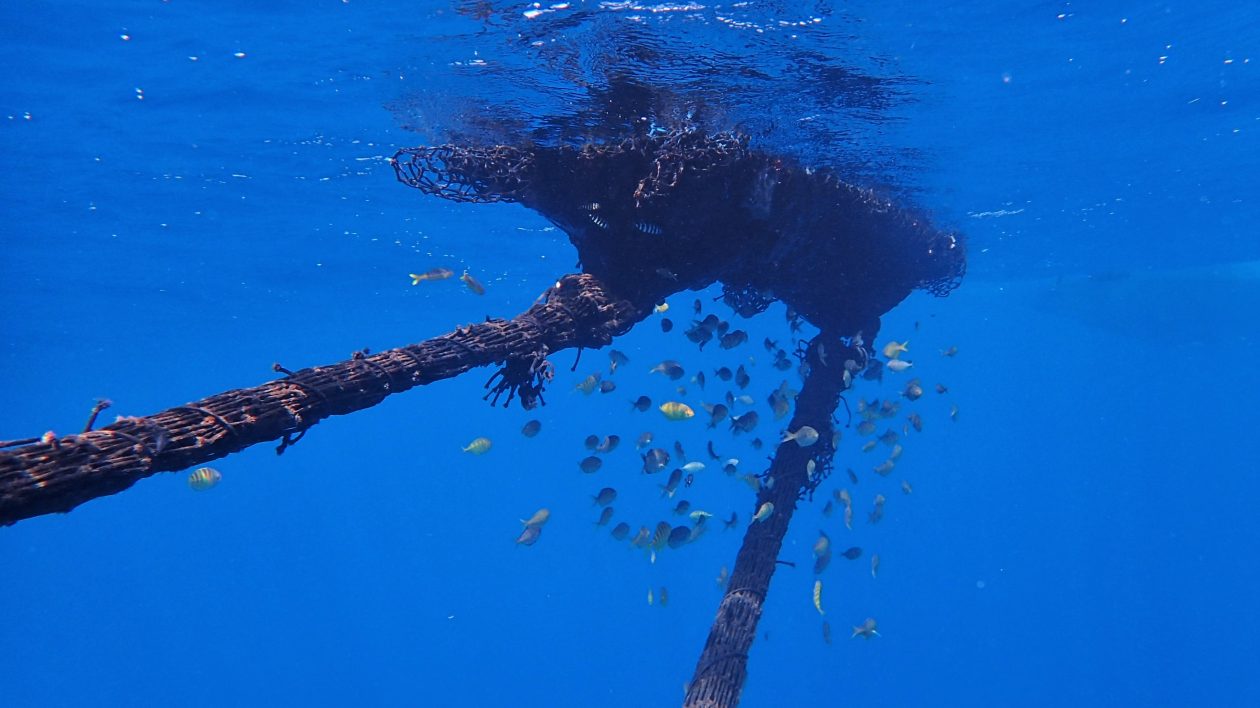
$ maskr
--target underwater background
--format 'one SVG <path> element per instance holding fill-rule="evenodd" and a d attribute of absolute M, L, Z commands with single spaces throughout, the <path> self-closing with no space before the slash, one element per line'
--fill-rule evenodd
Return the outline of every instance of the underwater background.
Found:
<path fill-rule="evenodd" d="M 796 514 L 776 572 L 749 662 L 743 705 L 1145 706 L 1260 704 L 1257 390 L 1260 289 L 1260 10 L 1245 3 L 1062 3 L 749 2 L 717 4 L 147 0 L 130 2 L 9 2 L 0 7 L 0 372 L 0 440 L 78 431 L 98 397 L 115 402 L 104 416 L 139 415 L 273 378 L 274 361 L 294 370 L 422 340 L 467 323 L 522 313 L 559 275 L 577 271 L 564 233 L 519 204 L 465 205 L 431 199 L 397 183 L 387 158 L 401 147 L 447 142 L 599 143 L 622 127 L 597 120 L 600 92 L 621 81 L 658 90 L 654 122 L 746 131 L 753 147 L 839 170 L 967 235 L 970 261 L 962 287 L 943 300 L 919 292 L 886 316 L 878 342 L 908 340 L 912 371 L 860 383 L 846 399 L 897 399 L 912 374 L 949 389 L 904 405 L 923 417 L 891 476 L 871 474 L 883 455 L 847 428 L 835 464 L 856 470 L 857 485 L 838 476 Z M 607 350 L 559 353 L 546 407 L 530 412 L 483 403 L 488 368 L 396 396 L 371 409 L 325 421 L 280 457 L 266 444 L 212 463 L 222 481 L 198 493 L 183 473 L 155 475 L 120 494 L 0 529 L 0 706 L 155 705 L 679 705 L 702 647 L 751 510 L 752 491 L 707 458 L 706 443 L 756 472 L 782 433 L 764 396 L 797 374 L 774 369 L 762 339 L 792 342 L 782 304 L 746 321 L 716 301 L 718 288 L 683 294 L 612 345 L 631 359 L 609 377 Z M 678 523 L 678 499 L 741 523 L 655 558 L 609 536 L 613 524 Z M 766 449 L 705 423 L 699 404 L 739 391 L 712 372 L 745 365 Z M 693 485 L 665 498 L 631 444 L 645 430 L 708 463 Z M 746 345 L 699 350 L 683 336 L 694 301 L 751 335 Z M 821 530 L 862 557 L 836 558 L 822 575 L 829 644 L 812 601 L 811 547 Z M 690 402 L 698 417 L 678 423 L 628 405 L 639 395 Z M 487 287 L 480 298 L 453 279 L 412 285 L 407 275 L 438 267 L 470 272 Z M 579 470 L 589 434 L 622 436 L 594 475 Z M 857 518 L 851 531 L 822 506 L 839 486 L 851 489 Z M 552 516 L 535 546 L 514 544 L 523 520 L 544 506 Z M 616 487 L 613 523 L 599 527 L 592 494 Z M 598 370 L 617 390 L 585 395 L 573 387 Z M 648 370 L 669 358 L 687 370 L 677 383 Z M 882 635 L 867 642 L 848 634 L 870 616 Z M 875 493 L 889 500 L 878 525 L 865 518 Z M 484 456 L 461 452 L 477 436 L 495 443 Z"/>

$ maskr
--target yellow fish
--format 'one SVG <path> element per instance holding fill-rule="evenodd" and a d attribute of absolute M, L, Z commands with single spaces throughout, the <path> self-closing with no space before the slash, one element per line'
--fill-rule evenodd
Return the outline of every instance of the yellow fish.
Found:
<path fill-rule="evenodd" d="M 654 307 L 654 313 L 660 314 L 668 311 L 669 307 L 668 303 L 662 302 Z"/>
<path fill-rule="evenodd" d="M 548 508 L 541 508 L 532 516 L 527 520 L 521 520 L 521 522 L 526 528 L 535 527 L 541 527 L 549 520 L 550 512 Z"/>
<path fill-rule="evenodd" d="M 414 286 L 425 280 L 442 280 L 450 278 L 453 274 L 451 270 L 444 268 L 435 268 L 420 274 L 410 273 L 409 276 L 412 280 L 411 284 Z"/>
<path fill-rule="evenodd" d="M 196 491 L 204 491 L 209 489 L 216 485 L 221 479 L 221 473 L 214 469 L 209 467 L 201 467 L 192 472 L 188 479 L 188 483 L 191 488 Z"/>
<path fill-rule="evenodd" d="M 678 402 L 670 402 L 660 404 L 659 409 L 665 416 L 668 420 L 678 421 L 692 418 L 695 414 L 692 408 L 686 404 Z"/>
<path fill-rule="evenodd" d="M 825 615 L 825 613 L 821 606 L 821 601 L 822 581 L 816 579 L 813 590 L 813 603 L 820 615 Z"/>
<path fill-rule="evenodd" d="M 485 295 L 485 287 L 474 278 L 466 271 L 460 277 L 460 279 L 472 293 L 479 295 Z"/>
<path fill-rule="evenodd" d="M 767 501 L 761 505 L 750 523 L 754 523 L 763 521 L 771 516 L 774 510 L 774 503 Z"/>
<path fill-rule="evenodd" d="M 461 449 L 464 452 L 468 452 L 477 455 L 482 455 L 491 449 L 492 441 L 486 437 L 478 437 L 469 443 L 469 445 Z"/>
<path fill-rule="evenodd" d="M 888 342 L 883 348 L 882 352 L 887 359 L 897 359 L 901 353 L 907 352 L 909 340 L 901 343 L 894 341 Z"/>

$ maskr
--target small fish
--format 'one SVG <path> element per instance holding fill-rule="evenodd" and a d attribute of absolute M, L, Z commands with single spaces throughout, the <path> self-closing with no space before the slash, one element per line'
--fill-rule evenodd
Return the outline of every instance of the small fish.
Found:
<path fill-rule="evenodd" d="M 729 579 L 729 571 L 726 565 L 722 566 L 716 579 L 716 583 L 719 588 L 724 589 Z"/>
<path fill-rule="evenodd" d="M 599 518 L 596 523 L 597 526 L 603 526 L 608 524 L 614 514 L 614 507 L 608 506 L 602 510 Z"/>
<path fill-rule="evenodd" d="M 668 547 L 675 549 L 687 544 L 691 540 L 692 530 L 686 526 L 678 526 L 672 528 L 667 539 L 667 543 Z"/>
<path fill-rule="evenodd" d="M 667 302 L 663 302 L 656 305 L 653 310 L 655 314 L 660 314 L 669 311 L 669 306 Z"/>
<path fill-rule="evenodd" d="M 648 396 L 644 395 L 632 401 L 632 409 L 642 412 L 651 407 L 651 400 Z"/>
<path fill-rule="evenodd" d="M 711 513 L 703 510 L 694 510 L 689 513 L 689 517 L 694 521 L 698 522 L 702 520 L 714 516 Z"/>
<path fill-rule="evenodd" d="M 876 359 L 872 358 L 869 362 L 866 369 L 862 372 L 862 379 L 870 381 L 882 381 L 884 369 L 883 363 Z"/>
<path fill-rule="evenodd" d="M 687 500 L 680 500 L 676 505 L 673 511 L 675 515 L 683 515 L 688 513 L 690 509 L 690 502 Z"/>
<path fill-rule="evenodd" d="M 862 445 L 861 450 L 863 452 L 869 452 L 874 449 L 877 443 L 877 440 L 870 440 Z"/>
<path fill-rule="evenodd" d="M 709 428 L 713 428 L 728 416 L 729 410 L 727 406 L 719 403 L 720 404 L 701 404 L 710 415 Z"/>
<path fill-rule="evenodd" d="M 420 274 L 410 273 L 412 287 L 418 285 L 420 282 L 428 280 L 444 280 L 453 276 L 453 272 L 449 269 L 440 267 L 432 269 Z"/>
<path fill-rule="evenodd" d="M 695 414 L 693 410 L 687 405 L 683 403 L 671 401 L 661 404 L 658 408 L 667 419 L 673 421 L 678 421 L 692 418 Z"/>
<path fill-rule="evenodd" d="M 607 436 L 594 448 L 596 452 L 605 453 L 609 453 L 616 449 L 620 441 L 620 436 L 613 434 L 608 436 Z"/>
<path fill-rule="evenodd" d="M 733 376 L 732 371 L 727 367 L 722 367 L 714 371 L 720 380 L 725 381 L 730 381 Z"/>
<path fill-rule="evenodd" d="M 590 375 L 574 386 L 574 390 L 580 391 L 585 395 L 590 395 L 599 385 L 601 377 L 600 373 L 597 372 Z"/>
<path fill-rule="evenodd" d="M 871 574 L 873 579 L 877 577 L 878 570 L 880 565 L 880 555 L 876 553 L 871 555 Z"/>
<path fill-rule="evenodd" d="M 650 606 L 654 604 L 654 596 L 653 589 L 649 587 L 647 594 L 647 604 Z"/>
<path fill-rule="evenodd" d="M 739 365 L 735 374 L 735 382 L 740 389 L 746 388 L 749 384 L 751 380 L 743 365 Z"/>
<path fill-rule="evenodd" d="M 949 415 L 951 421 L 956 421 L 958 416 L 959 410 L 958 405 L 951 405 Z"/>
<path fill-rule="evenodd" d="M 668 318 L 661 318 L 660 325 L 662 332 L 667 333 L 671 332 L 674 326 L 672 320 Z"/>
<path fill-rule="evenodd" d="M 899 441 L 900 437 L 894 430 L 888 429 L 878 438 L 879 442 L 891 447 Z"/>
<path fill-rule="evenodd" d="M 602 506 L 606 506 L 612 503 L 616 499 L 617 495 L 616 489 L 609 487 L 604 487 L 597 494 L 592 497 L 595 504 Z"/>
<path fill-rule="evenodd" d="M 677 456 L 680 460 L 685 460 L 687 456 L 681 442 L 676 440 L 674 443 L 674 449 Z"/>
<path fill-rule="evenodd" d="M 849 560 L 854 560 L 860 557 L 862 553 L 862 548 L 854 546 L 847 549 L 843 552 L 840 555 Z"/>
<path fill-rule="evenodd" d="M 522 519 L 521 522 L 525 527 L 529 527 L 534 526 L 541 527 L 549 520 L 550 512 L 548 508 L 542 508 L 537 511 L 527 520 Z"/>
<path fill-rule="evenodd" d="M 903 390 L 902 395 L 904 397 L 911 401 L 915 401 L 923 395 L 923 390 L 920 383 L 920 381 L 917 377 L 916 379 L 911 380 Z"/>
<path fill-rule="evenodd" d="M 890 461 L 894 461 L 900 458 L 904 450 L 903 446 L 900 444 L 894 444 L 888 458 Z"/>
<path fill-rule="evenodd" d="M 678 277 L 677 274 L 666 268 L 662 267 L 656 269 L 655 272 L 660 278 L 667 280 L 677 281 Z"/>
<path fill-rule="evenodd" d="M 222 476 L 220 472 L 213 468 L 209 467 L 201 467 L 193 471 L 188 478 L 188 485 L 195 491 L 204 491 L 213 487 L 221 480 Z"/>
<path fill-rule="evenodd" d="M 774 504 L 770 501 L 765 502 L 759 507 L 750 524 L 764 521 L 772 515 L 774 510 Z"/>
<path fill-rule="evenodd" d="M 682 480 L 682 471 L 679 469 L 674 469 L 671 473 L 665 484 L 660 486 L 662 490 L 662 497 L 668 497 L 672 498 Z"/>
<path fill-rule="evenodd" d="M 668 522 L 659 521 L 652 535 L 650 546 L 653 550 L 662 550 L 666 545 L 674 528 Z"/>
<path fill-rule="evenodd" d="M 823 639 L 826 644 L 830 645 L 832 641 L 831 628 L 828 622 L 824 621 L 822 624 L 822 633 Z"/>
<path fill-rule="evenodd" d="M 909 340 L 901 343 L 894 341 L 890 341 L 883 347 L 882 352 L 886 359 L 897 360 L 901 353 L 907 352 Z"/>
<path fill-rule="evenodd" d="M 850 468 L 846 468 L 846 472 L 852 484 L 858 484 L 858 477 L 855 471 Z"/>
<path fill-rule="evenodd" d="M 823 572 L 828 565 L 831 557 L 830 540 L 824 532 L 820 531 L 820 538 L 814 543 L 813 551 L 815 556 L 814 573 L 819 574 Z"/>
<path fill-rule="evenodd" d="M 542 531 L 542 526 L 527 526 L 523 530 L 516 540 L 516 544 L 520 545 L 531 546 L 538 540 Z"/>
<path fill-rule="evenodd" d="M 612 392 L 616 390 L 616 382 L 609 380 L 605 380 L 600 382 L 599 387 L 599 391 L 604 394 Z"/>
<path fill-rule="evenodd" d="M 943 394 L 948 393 L 949 389 L 944 384 L 938 383 L 935 386 L 935 391 L 939 394 Z"/>
<path fill-rule="evenodd" d="M 600 442 L 599 436 L 591 434 L 587 436 L 584 441 L 584 445 L 586 449 L 591 450 L 595 450 L 598 446 Z"/>
<path fill-rule="evenodd" d="M 882 476 L 887 476 L 894 468 L 895 464 L 892 459 L 888 459 L 879 465 L 873 468 L 873 471 Z"/>
<path fill-rule="evenodd" d="M 701 350 L 703 350 L 704 345 L 713 339 L 713 334 L 712 330 L 702 324 L 694 321 L 693 325 L 687 329 L 684 333 L 688 340 L 698 345 Z"/>
<path fill-rule="evenodd" d="M 650 544 L 651 532 L 646 526 L 641 526 L 639 530 L 631 541 L 631 546 L 638 548 L 645 548 Z"/>
<path fill-rule="evenodd" d="M 901 489 L 904 494 L 908 495 L 912 493 L 913 489 L 909 482 L 903 480 L 901 483 Z"/>
<path fill-rule="evenodd" d="M 819 432 L 812 427 L 807 425 L 803 425 L 796 431 L 787 433 L 782 439 L 780 444 L 795 440 L 800 447 L 809 447 L 815 444 L 819 437 Z"/>
<path fill-rule="evenodd" d="M 873 421 L 865 420 L 858 425 L 856 429 L 859 435 L 866 436 L 874 433 L 877 427 Z"/>
<path fill-rule="evenodd" d="M 610 369 L 609 373 L 613 374 L 619 366 L 629 363 L 630 360 L 628 356 L 616 349 L 610 349 L 609 353 L 610 365 Z"/>
<path fill-rule="evenodd" d="M 468 290 L 477 295 L 484 295 L 486 291 L 483 285 L 479 282 L 466 270 L 460 277 L 460 280 L 464 283 Z"/>
<path fill-rule="evenodd" d="M 702 311 L 702 304 L 701 300 L 696 298 L 693 303 L 693 311 L 695 315 L 700 315 Z"/>
<path fill-rule="evenodd" d="M 777 341 L 771 340 L 770 338 L 766 337 L 763 342 L 763 345 L 766 351 L 769 352 L 775 351 L 778 347 Z"/>
<path fill-rule="evenodd" d="M 705 464 L 698 461 L 691 461 L 682 466 L 683 472 L 693 473 L 701 471 L 705 468 Z"/>
<path fill-rule="evenodd" d="M 868 617 L 862 625 L 853 627 L 852 638 L 862 637 L 869 640 L 873 637 L 881 636 L 877 630 L 877 625 L 876 620 Z"/>
<path fill-rule="evenodd" d="M 822 512 L 825 517 L 830 517 L 833 511 L 833 502 L 829 499 L 824 506 Z"/>
<path fill-rule="evenodd" d="M 758 415 L 756 411 L 750 411 L 742 415 L 730 417 L 732 431 L 736 434 L 750 432 L 755 428 L 758 422 Z"/>
<path fill-rule="evenodd" d="M 691 382 L 694 383 L 702 389 L 704 388 L 705 384 L 705 376 L 702 370 L 696 373 L 691 379 Z"/>
<path fill-rule="evenodd" d="M 941 351 L 942 356 L 951 358 L 955 356 L 958 352 L 958 346 L 951 346 L 946 349 Z"/>
<path fill-rule="evenodd" d="M 733 511 L 729 519 L 724 521 L 724 529 L 732 529 L 736 527 L 738 522 L 738 518 L 737 513 Z"/>
<path fill-rule="evenodd" d="M 900 373 L 912 367 L 913 366 L 912 362 L 896 359 L 889 362 L 884 366 L 895 373 Z"/>
<path fill-rule="evenodd" d="M 600 458 L 593 456 L 589 456 L 580 461 L 579 466 L 582 472 L 589 474 L 594 473 L 600 469 L 602 465 L 602 461 Z"/>
<path fill-rule="evenodd" d="M 648 371 L 651 373 L 660 373 L 666 376 L 671 380 L 679 380 L 685 373 L 683 368 L 679 362 L 671 360 L 666 360 L 659 363 Z"/>
<path fill-rule="evenodd" d="M 748 336 L 746 332 L 742 330 L 734 330 L 720 336 L 719 343 L 720 347 L 727 350 L 732 349 L 743 344 L 748 340 Z"/>
<path fill-rule="evenodd" d="M 763 446 L 763 441 L 759 438 L 754 438 L 750 443 L 753 448 L 759 451 Z"/>
<path fill-rule="evenodd" d="M 666 587 L 662 586 L 660 589 L 658 598 L 660 606 L 665 607 L 668 603 L 668 592 Z"/>
<path fill-rule="evenodd" d="M 820 579 L 815 581 L 813 589 L 813 603 L 820 615 L 826 615 L 822 607 L 821 602 L 822 582 Z"/>
<path fill-rule="evenodd" d="M 482 455 L 491 449 L 492 445 L 492 441 L 487 437 L 477 437 L 461 450 L 475 455 Z"/>
<path fill-rule="evenodd" d="M 614 539 L 620 541 L 624 540 L 628 537 L 630 528 L 629 524 L 625 522 L 621 522 L 612 529 L 611 535 Z"/>
<path fill-rule="evenodd" d="M 739 462 L 738 458 L 728 458 L 723 465 L 723 471 L 729 476 L 733 475 L 736 473 Z"/>
<path fill-rule="evenodd" d="M 731 398 L 732 402 L 737 402 L 742 405 L 749 406 L 753 405 L 755 402 L 751 395 L 745 394 L 741 394 L 740 396 Z"/>
<path fill-rule="evenodd" d="M 669 454 L 666 450 L 659 448 L 650 448 L 647 453 L 642 456 L 643 460 L 643 471 L 649 474 L 661 471 L 669 464 L 670 458 Z"/>
<path fill-rule="evenodd" d="M 791 360 L 787 356 L 785 350 L 778 350 L 776 353 L 775 359 L 772 365 L 776 370 L 782 371 L 786 371 L 792 368 L 793 364 Z"/>
<path fill-rule="evenodd" d="M 531 438 L 536 436 L 540 432 L 541 426 L 541 422 L 535 419 L 527 422 L 522 428 L 521 433 L 526 437 Z"/>
<path fill-rule="evenodd" d="M 645 432 L 640 435 L 636 441 L 636 449 L 640 450 L 652 443 L 653 435 L 651 432 Z"/>
<path fill-rule="evenodd" d="M 881 494 L 877 494 L 874 501 L 873 510 L 869 513 L 868 518 L 869 523 L 874 524 L 878 523 L 883 517 L 883 509 L 885 501 L 885 497 Z"/>
<path fill-rule="evenodd" d="M 847 529 L 852 530 L 852 526 L 853 512 L 851 505 L 846 505 L 844 509 L 843 514 L 844 523 Z"/>
<path fill-rule="evenodd" d="M 716 453 L 714 449 L 713 443 L 711 440 L 707 442 L 707 451 L 711 459 L 716 461 L 720 461 L 720 456 Z"/>

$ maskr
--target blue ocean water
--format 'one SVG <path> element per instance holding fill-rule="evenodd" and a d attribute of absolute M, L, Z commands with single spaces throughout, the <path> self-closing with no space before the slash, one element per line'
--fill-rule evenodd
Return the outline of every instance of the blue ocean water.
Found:
<path fill-rule="evenodd" d="M 1253 434 L 1260 277 L 1256 172 L 1260 153 L 1260 11 L 1243 3 L 810 3 L 144 2 L 12 2 L 0 9 L 0 209 L 0 439 L 78 431 L 96 398 L 115 401 L 106 415 L 139 415 L 273 378 L 273 361 L 297 369 L 422 340 L 485 317 L 519 314 L 576 260 L 565 235 L 522 206 L 442 203 L 398 184 L 386 158 L 400 147 L 454 140 L 601 141 L 620 126 L 577 115 L 615 76 L 650 82 L 672 97 L 673 115 L 750 133 L 753 146 L 843 170 L 967 234 L 971 262 L 963 286 L 944 300 L 917 293 L 884 318 L 882 339 L 908 340 L 915 373 L 950 390 L 916 401 L 925 431 L 909 435 L 894 475 L 877 477 L 859 435 L 847 429 L 837 463 L 860 474 L 854 494 L 854 530 L 816 501 L 797 512 L 776 574 L 749 662 L 743 705 L 1256 705 L 1260 530 L 1254 515 L 1260 445 Z M 224 479 L 209 492 L 190 491 L 184 474 L 159 474 L 120 494 L 0 530 L 0 706 L 117 705 L 678 705 L 722 594 L 714 578 L 733 561 L 742 533 L 714 527 L 696 543 L 649 557 L 609 538 L 589 497 L 606 485 L 619 489 L 614 523 L 678 522 L 630 444 L 644 430 L 706 462 L 705 443 L 757 470 L 780 433 L 763 397 L 791 374 L 772 369 L 761 339 L 790 340 L 781 304 L 746 322 L 712 300 L 716 290 L 675 295 L 665 316 L 686 324 L 694 297 L 752 335 L 731 351 L 696 347 L 650 318 L 614 344 L 631 358 L 610 394 L 570 392 L 583 377 L 607 366 L 605 351 L 557 354 L 558 376 L 541 411 L 491 408 L 481 400 L 488 369 L 408 392 L 353 415 L 325 421 L 281 457 L 266 445 L 212 463 Z M 628 410 L 635 395 L 714 402 L 728 389 L 711 371 L 743 363 L 751 373 L 764 450 L 723 430 Z M 752 492 L 710 465 L 683 494 L 697 508 L 749 518 Z M 834 560 L 823 576 L 829 646 L 811 599 L 810 549 L 820 529 L 864 556 Z M 453 280 L 411 287 L 406 273 L 439 266 L 473 272 L 488 288 L 479 298 Z M 624 441 L 594 476 L 578 471 L 586 435 L 617 433 Z M 537 545 L 518 548 L 519 521 L 545 506 L 553 515 Z M 705 388 L 647 373 L 664 358 L 709 375 Z M 890 375 L 849 398 L 896 397 L 906 379 Z M 877 617 L 881 638 L 849 640 L 849 627 Z M 874 494 L 888 496 L 884 521 L 865 521 Z M 460 452 L 477 435 L 495 440 L 484 457 Z M 543 422 L 536 439 L 518 433 L 531 417 Z"/>

